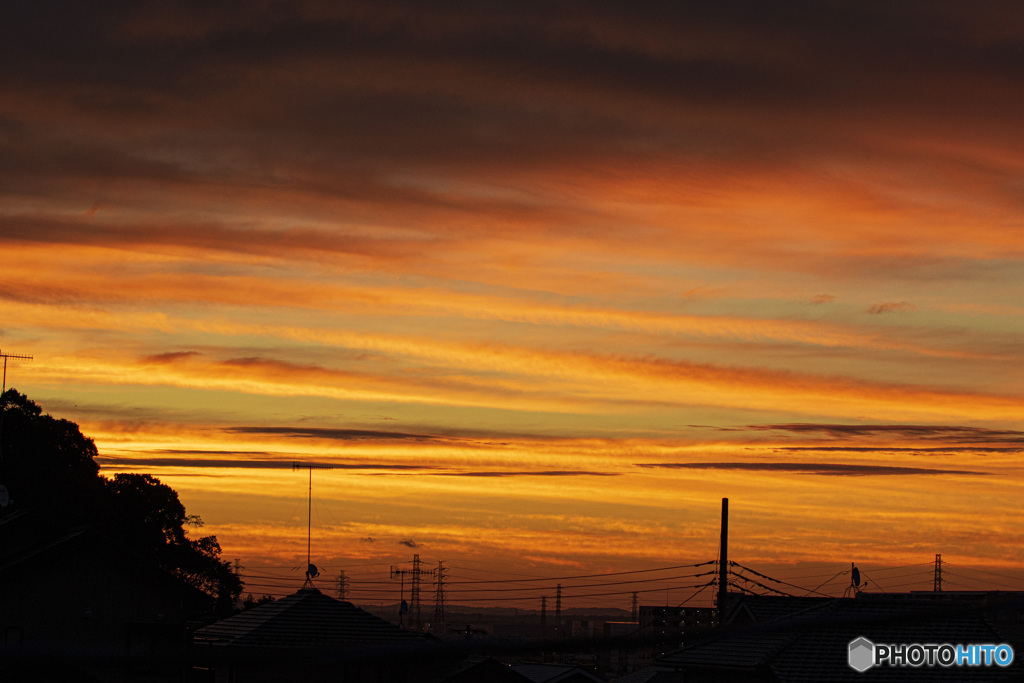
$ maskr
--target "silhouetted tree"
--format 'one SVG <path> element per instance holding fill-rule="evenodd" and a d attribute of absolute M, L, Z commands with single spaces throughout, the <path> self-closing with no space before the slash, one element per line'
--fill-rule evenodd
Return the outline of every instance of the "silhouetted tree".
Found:
<path fill-rule="evenodd" d="M 221 550 L 216 537 L 189 538 L 184 527 L 203 525 L 199 516 L 188 516 L 175 490 L 148 474 L 117 474 L 111 480 L 100 476 L 95 443 L 82 434 L 76 423 L 42 414 L 41 408 L 22 394 L 11 388 L 0 397 L 0 406 L 3 410 L 3 459 L 0 463 L 0 482 L 7 486 L 14 504 L 20 509 L 32 508 L 63 525 L 89 525 L 217 599 L 219 611 L 229 612 L 242 589 L 242 582 L 227 562 L 220 559 Z"/>
<path fill-rule="evenodd" d="M 232 569 L 229 563 L 220 559 L 221 549 L 215 535 L 192 539 L 187 536 L 185 526 L 202 527 L 201 517 L 187 514 L 175 490 L 151 475 L 121 473 L 106 481 L 110 504 L 106 524 L 112 535 L 132 547 L 140 549 L 156 562 L 192 585 L 216 597 L 220 611 L 229 611 L 242 589 L 242 582 Z"/>
<path fill-rule="evenodd" d="M 2 458 L 0 465 L 0 480 L 8 489 L 15 504 L 22 508 L 35 508 L 60 521 L 74 521 L 103 506 L 103 479 L 98 476 L 99 467 L 94 459 L 98 452 L 93 440 L 83 436 L 76 423 L 42 414 L 40 407 L 14 389 L 7 389 L 0 398 L 0 407 L 3 411 Z"/>
<path fill-rule="evenodd" d="M 253 608 L 277 600 L 273 595 L 265 594 L 259 598 L 254 598 L 253 594 L 250 592 L 242 602 L 241 607 L 241 611 L 245 611 Z"/>

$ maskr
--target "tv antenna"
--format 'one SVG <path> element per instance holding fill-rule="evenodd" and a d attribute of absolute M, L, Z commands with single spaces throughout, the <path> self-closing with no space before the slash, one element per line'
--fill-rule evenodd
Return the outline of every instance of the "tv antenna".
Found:
<path fill-rule="evenodd" d="M 7 363 L 8 359 L 34 360 L 32 356 L 25 355 L 9 354 L 4 353 L 0 349 L 0 357 L 2 357 L 4 362 L 3 377 L 3 388 L 0 393 L 4 393 L 6 390 L 6 385 Z"/>
<path fill-rule="evenodd" d="M 6 411 L 6 401 L 2 400 L 2 396 L 6 391 L 6 383 L 7 365 L 8 359 L 33 360 L 33 356 L 3 353 L 0 349 L 0 355 L 3 359 L 3 375 L 2 390 L 0 390 L 0 465 L 3 461 L 3 416 Z"/>
<path fill-rule="evenodd" d="M 867 581 L 861 582 L 861 574 L 859 570 L 852 561 L 850 573 L 851 575 L 851 584 L 844 592 L 844 597 L 856 597 L 859 593 L 861 588 L 867 585 Z"/>
<path fill-rule="evenodd" d="M 307 560 L 306 579 L 302 587 L 312 587 L 312 579 L 319 575 L 319 570 L 315 565 L 311 563 L 311 511 L 312 489 L 312 473 L 314 469 L 323 470 L 335 469 L 333 466 L 327 465 L 308 463 L 293 462 L 293 470 L 304 469 L 309 469 L 309 475 L 308 514 L 307 519 Z"/>

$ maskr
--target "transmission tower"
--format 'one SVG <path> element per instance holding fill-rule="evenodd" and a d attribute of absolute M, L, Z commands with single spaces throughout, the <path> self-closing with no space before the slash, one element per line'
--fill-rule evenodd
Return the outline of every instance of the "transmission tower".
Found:
<path fill-rule="evenodd" d="M 632 608 L 631 612 L 632 616 L 632 621 L 638 622 L 639 618 L 638 607 L 638 593 L 633 591 L 632 596 Z"/>
<path fill-rule="evenodd" d="M 338 594 L 339 600 L 345 601 L 347 597 L 348 583 L 348 579 L 344 570 L 339 571 L 338 584 Z"/>
<path fill-rule="evenodd" d="M 410 600 L 408 604 L 403 603 L 400 609 L 400 625 L 402 621 L 402 615 L 412 612 L 414 616 L 415 627 L 418 631 L 422 627 L 420 597 L 420 577 L 424 575 L 433 576 L 436 570 L 422 570 L 420 556 L 415 553 L 413 561 L 413 568 L 409 570 L 391 568 L 391 578 L 402 577 L 402 590 L 404 596 L 404 578 L 407 573 L 411 578 L 411 587 Z"/>
<path fill-rule="evenodd" d="M 443 562 L 439 560 L 436 572 L 436 589 L 435 606 L 433 622 L 433 630 L 442 634 L 446 633 L 445 603 L 444 582 L 445 570 L 443 566 Z"/>
<path fill-rule="evenodd" d="M 942 565 L 941 554 L 935 554 L 934 579 L 934 586 L 933 588 L 934 592 L 942 592 Z"/>
<path fill-rule="evenodd" d="M 414 614 L 415 618 L 415 627 L 418 631 L 421 627 L 420 583 L 421 563 L 419 554 L 415 554 L 413 559 L 412 580 L 410 599 L 410 607 Z"/>

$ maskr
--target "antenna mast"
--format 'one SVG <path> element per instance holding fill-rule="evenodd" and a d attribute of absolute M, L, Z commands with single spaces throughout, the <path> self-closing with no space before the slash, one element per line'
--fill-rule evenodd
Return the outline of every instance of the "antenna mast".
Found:
<path fill-rule="evenodd" d="M 333 466 L 327 465 L 293 462 L 293 470 L 304 469 L 309 469 L 309 475 L 308 511 L 307 522 L 307 561 L 306 580 L 305 584 L 312 586 L 311 580 L 319 575 L 319 571 L 311 562 L 311 511 L 312 489 L 312 471 L 315 469 L 321 469 L 326 470 L 333 469 Z"/>
<path fill-rule="evenodd" d="M 7 362 L 8 358 L 12 359 L 33 360 L 32 356 L 25 355 L 7 354 L 3 353 L 0 349 L 0 357 L 2 357 L 4 361 L 3 378 L 3 388 L 1 393 L 6 392 L 6 382 Z"/>
<path fill-rule="evenodd" d="M 3 375 L 2 390 L 0 390 L 0 465 L 2 465 L 3 459 L 3 416 L 6 411 L 6 402 L 2 399 L 2 395 L 6 392 L 6 385 L 7 363 L 8 359 L 34 360 L 32 356 L 25 355 L 9 354 L 4 353 L 0 349 L 0 355 L 3 359 Z"/>

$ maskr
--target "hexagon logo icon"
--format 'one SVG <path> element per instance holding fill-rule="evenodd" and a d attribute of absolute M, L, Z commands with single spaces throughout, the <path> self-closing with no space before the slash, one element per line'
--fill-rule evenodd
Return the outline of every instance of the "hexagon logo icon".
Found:
<path fill-rule="evenodd" d="M 874 666 L 874 644 L 863 636 L 849 642 L 848 659 L 849 666 L 859 672 L 863 672 Z"/>

